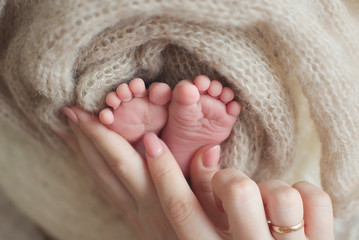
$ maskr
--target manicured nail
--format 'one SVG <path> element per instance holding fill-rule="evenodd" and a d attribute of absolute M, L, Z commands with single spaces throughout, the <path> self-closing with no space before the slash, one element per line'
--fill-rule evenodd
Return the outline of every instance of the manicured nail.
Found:
<path fill-rule="evenodd" d="M 157 135 L 153 133 L 149 133 L 144 136 L 143 140 L 145 147 L 147 155 L 151 157 L 157 157 L 162 154 L 163 150 L 162 145 Z"/>
<path fill-rule="evenodd" d="M 78 119 L 77 116 L 73 110 L 68 107 L 62 107 L 61 111 L 69 118 L 75 123 L 77 124 L 78 123 Z"/>
<path fill-rule="evenodd" d="M 203 154 L 202 159 L 204 167 L 208 168 L 212 168 L 218 165 L 218 164 L 220 157 L 220 146 L 218 145 L 216 145 L 212 147 L 205 152 Z"/>

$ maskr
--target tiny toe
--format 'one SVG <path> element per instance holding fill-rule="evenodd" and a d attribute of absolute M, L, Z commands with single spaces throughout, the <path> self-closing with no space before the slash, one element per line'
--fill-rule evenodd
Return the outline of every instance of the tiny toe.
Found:
<path fill-rule="evenodd" d="M 120 99 L 115 92 L 113 92 L 109 93 L 106 97 L 106 104 L 111 107 L 115 109 L 120 105 L 121 101 Z"/>
<path fill-rule="evenodd" d="M 114 120 L 114 116 L 112 111 L 108 108 L 106 108 L 102 110 L 99 115 L 99 118 L 102 123 L 106 125 L 112 124 Z"/>
<path fill-rule="evenodd" d="M 128 85 L 129 84 L 123 83 L 119 85 L 116 91 L 117 94 L 121 101 L 129 101 L 131 100 L 133 96 L 132 97 L 132 93 Z"/>
<path fill-rule="evenodd" d="M 149 88 L 149 97 L 150 101 L 158 105 L 162 106 L 166 104 L 170 101 L 172 96 L 171 89 L 167 84 L 160 82 L 155 82 L 154 84 L 153 82 Z"/>
<path fill-rule="evenodd" d="M 136 78 L 132 80 L 131 80 L 129 84 L 129 87 L 132 92 L 134 97 L 144 97 L 148 94 L 147 93 L 144 81 L 140 78 Z"/>
<path fill-rule="evenodd" d="M 232 101 L 227 104 L 227 113 L 231 115 L 232 116 L 237 117 L 239 114 L 241 110 L 241 106 L 239 102 L 235 101 Z"/>
<path fill-rule="evenodd" d="M 234 94 L 233 90 L 228 87 L 223 87 L 223 89 L 220 95 L 220 97 L 219 97 L 222 102 L 227 103 L 233 100 L 234 96 Z"/>
<path fill-rule="evenodd" d="M 175 87 L 173 91 L 173 96 L 172 98 L 178 102 L 184 105 L 190 105 L 195 103 L 198 102 L 200 98 L 200 94 L 197 88 L 191 81 L 187 80 L 181 80 Z"/>
<path fill-rule="evenodd" d="M 212 80 L 210 86 L 207 91 L 209 95 L 213 97 L 217 97 L 221 94 L 222 90 L 222 84 L 218 81 L 217 80 L 213 80 L 213 82 Z"/>
<path fill-rule="evenodd" d="M 211 81 L 210 80 L 207 76 L 203 75 L 200 75 L 198 76 L 194 79 L 194 83 L 200 92 L 206 92 L 210 86 L 211 85 Z"/>

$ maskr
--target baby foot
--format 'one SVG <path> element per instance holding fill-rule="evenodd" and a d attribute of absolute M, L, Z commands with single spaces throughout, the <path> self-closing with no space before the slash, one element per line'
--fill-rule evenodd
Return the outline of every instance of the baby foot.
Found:
<path fill-rule="evenodd" d="M 147 92 L 143 79 L 135 78 L 129 84 L 125 83 L 120 84 L 115 92 L 109 93 L 106 98 L 106 103 L 113 109 L 107 108 L 103 109 L 99 115 L 99 120 L 109 128 L 118 133 L 133 145 L 138 143 L 146 132 L 153 132 L 157 134 L 161 131 L 167 121 L 168 115 L 168 107 L 167 105 L 171 98 L 171 89 L 167 84 L 158 82 L 151 84 Z"/>
<path fill-rule="evenodd" d="M 207 76 L 197 76 L 192 83 L 190 80 L 182 80 L 176 85 L 173 91 L 173 96 L 169 106 L 169 115 L 167 124 L 163 130 L 161 138 L 166 143 L 178 162 L 186 178 L 189 173 L 189 169 L 190 161 L 198 148 L 208 144 L 219 144 L 225 140 L 229 135 L 240 112 L 241 106 L 237 101 L 233 101 L 234 93 L 230 88 L 222 86 L 220 82 L 215 80 L 211 81 Z"/>

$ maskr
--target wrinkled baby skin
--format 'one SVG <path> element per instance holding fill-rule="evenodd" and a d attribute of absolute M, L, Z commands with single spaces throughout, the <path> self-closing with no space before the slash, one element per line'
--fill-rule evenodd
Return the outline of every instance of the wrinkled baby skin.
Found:
<path fill-rule="evenodd" d="M 188 80 L 182 80 L 177 84 L 172 93 L 170 88 L 166 83 L 153 82 L 147 91 L 144 82 L 141 78 L 135 78 L 128 83 L 123 83 L 119 85 L 115 92 L 109 93 L 106 98 L 106 103 L 110 108 L 103 109 L 100 113 L 100 121 L 108 127 L 118 133 L 137 148 L 139 152 L 143 152 L 141 141 L 144 134 L 148 132 L 153 132 L 161 137 L 163 141 L 167 144 L 177 161 L 186 177 L 188 176 L 190 160 L 195 152 L 202 146 L 210 144 L 220 144 L 228 137 L 240 112 L 241 108 L 240 104 L 234 100 L 234 94 L 233 90 L 227 87 L 223 87 L 219 81 L 211 80 L 207 76 L 200 75 L 192 81 Z"/>

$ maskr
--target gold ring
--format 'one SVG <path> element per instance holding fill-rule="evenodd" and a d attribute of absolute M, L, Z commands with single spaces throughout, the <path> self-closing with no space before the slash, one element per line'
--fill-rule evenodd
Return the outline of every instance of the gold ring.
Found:
<path fill-rule="evenodd" d="M 285 234 L 297 231 L 303 228 L 305 223 L 304 222 L 304 218 L 300 223 L 293 226 L 279 226 L 273 225 L 271 221 L 268 221 L 268 223 L 271 227 L 272 230 L 278 233 Z"/>

